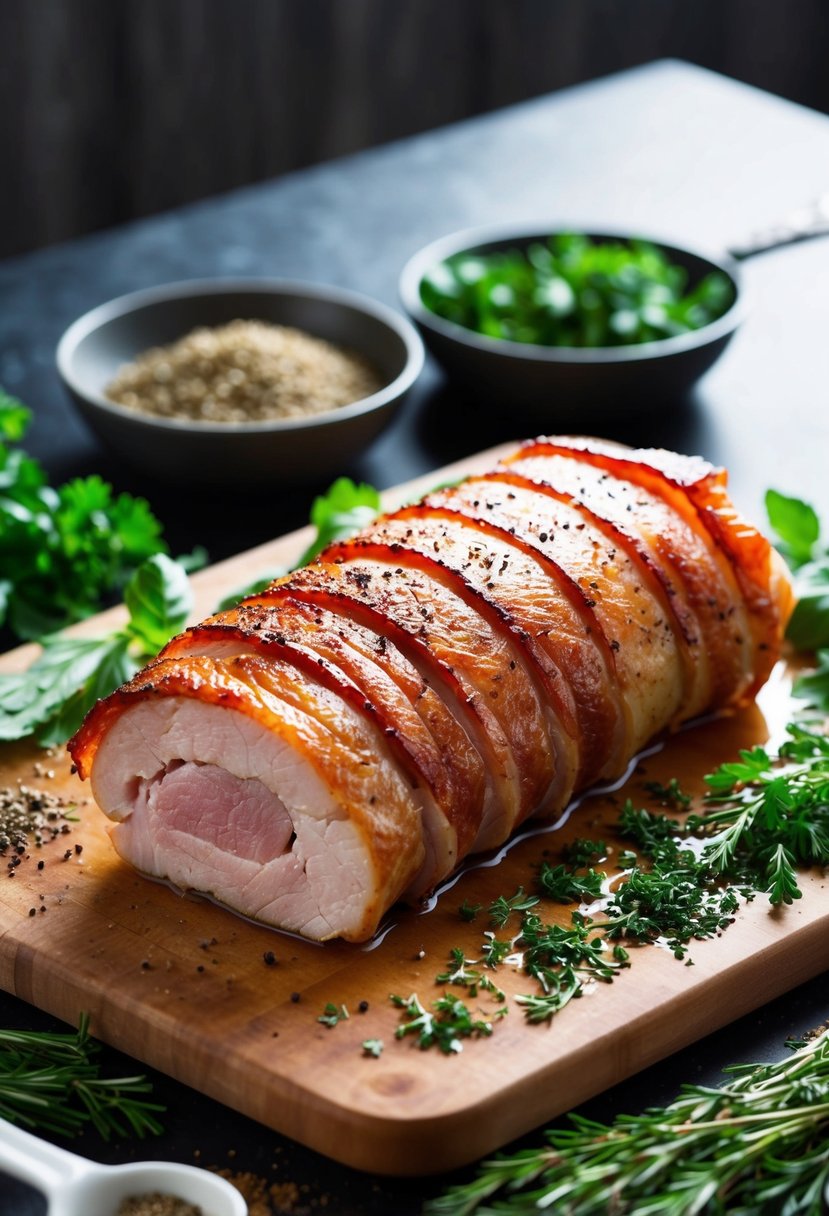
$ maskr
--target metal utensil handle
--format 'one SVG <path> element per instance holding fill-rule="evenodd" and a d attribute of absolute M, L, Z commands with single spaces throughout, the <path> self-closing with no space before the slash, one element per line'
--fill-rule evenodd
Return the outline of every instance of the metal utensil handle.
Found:
<path fill-rule="evenodd" d="M 829 235 L 829 193 L 821 196 L 812 203 L 794 211 L 778 223 L 749 237 L 744 243 L 732 247 L 727 251 L 735 260 L 742 261 L 759 254 L 800 242 Z"/>
<path fill-rule="evenodd" d="M 0 1118 L 0 1167 L 14 1177 L 28 1183 L 50 1197 L 68 1184 L 95 1167 L 83 1158 L 51 1144 Z"/>

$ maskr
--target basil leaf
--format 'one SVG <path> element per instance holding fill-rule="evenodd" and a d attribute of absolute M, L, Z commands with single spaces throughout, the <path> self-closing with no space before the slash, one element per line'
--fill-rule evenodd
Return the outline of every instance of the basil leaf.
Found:
<path fill-rule="evenodd" d="M 66 719 L 79 725 L 83 714 L 98 696 L 105 695 L 135 671 L 135 665 L 127 658 L 128 636 L 120 633 L 104 638 L 74 638 L 57 635 L 43 639 L 43 652 L 25 673 L 0 676 L 0 740 L 21 739 L 38 730 L 45 730 L 48 736 L 47 742 L 64 741 L 71 730 L 62 735 L 49 728 L 52 719 L 63 714 L 66 704 L 80 693 L 85 694 L 77 702 L 77 711 Z"/>
<path fill-rule="evenodd" d="M 43 746 L 62 746 L 80 727 L 86 714 L 99 699 L 104 698 L 135 674 L 140 665 L 128 654 L 129 639 L 123 635 L 113 637 L 111 648 L 103 652 L 99 666 L 71 697 L 66 700 L 56 713 L 38 732 L 38 741 Z"/>
<path fill-rule="evenodd" d="M 311 509 L 310 520 L 317 530 L 317 536 L 299 560 L 296 567 L 304 566 L 314 559 L 326 546 L 337 540 L 349 537 L 372 521 L 380 511 L 380 496 L 375 488 L 365 483 L 355 484 L 350 478 L 342 477 L 335 481 L 325 494 L 316 498 Z"/>
<path fill-rule="evenodd" d="M 782 547 L 786 555 L 796 567 L 812 559 L 814 547 L 819 538 L 820 526 L 818 517 L 814 509 L 808 504 L 799 499 L 786 496 L 770 488 L 765 495 L 766 508 L 770 524 L 783 543 Z"/>
<path fill-rule="evenodd" d="M 163 554 L 156 554 L 142 563 L 125 587 L 124 598 L 131 617 L 126 631 L 130 638 L 138 641 L 147 655 L 153 655 L 183 628 L 192 606 L 192 597 L 186 573 L 181 565 Z"/>

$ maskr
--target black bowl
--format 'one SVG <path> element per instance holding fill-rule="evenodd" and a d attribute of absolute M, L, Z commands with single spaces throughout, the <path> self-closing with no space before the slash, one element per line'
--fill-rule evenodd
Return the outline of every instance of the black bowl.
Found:
<path fill-rule="evenodd" d="M 389 422 L 422 369 L 423 346 L 413 327 L 397 312 L 363 296 L 337 288 L 276 280 L 193 280 L 132 293 L 102 305 L 81 317 L 64 334 L 57 349 L 58 372 L 83 417 L 104 443 L 134 465 L 163 480 L 184 483 L 250 487 L 340 474 L 348 461 L 363 451 Z M 248 423 L 206 422 L 158 418 L 129 409 L 106 398 L 105 389 L 122 365 L 150 347 L 168 345 L 197 327 L 221 325 L 237 319 L 258 320 L 295 327 L 366 357 L 380 371 L 385 387 L 363 400 L 308 417 Z"/>
<path fill-rule="evenodd" d="M 733 285 L 733 303 L 719 319 L 697 330 L 656 341 L 625 346 L 588 348 L 549 347 L 486 337 L 440 317 L 427 308 L 420 297 L 420 285 L 427 271 L 458 253 L 481 254 L 526 248 L 547 240 L 552 232 L 574 230 L 557 224 L 545 232 L 498 229 L 473 229 L 446 236 L 421 249 L 406 265 L 400 278 L 400 295 L 406 311 L 417 324 L 428 348 L 450 376 L 477 398 L 508 408 L 515 405 L 529 411 L 547 429 L 583 428 L 587 421 L 682 398 L 723 352 L 745 314 L 745 292 L 737 263 L 727 257 L 717 258 L 653 240 L 671 261 L 686 269 L 690 289 L 713 270 L 723 273 Z M 632 233 L 587 233 L 594 241 L 631 240 Z"/>

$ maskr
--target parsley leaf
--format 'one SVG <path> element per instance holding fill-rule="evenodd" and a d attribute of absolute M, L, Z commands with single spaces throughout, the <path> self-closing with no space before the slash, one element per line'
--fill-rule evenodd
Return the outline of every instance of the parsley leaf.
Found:
<path fill-rule="evenodd" d="M 0 437 L 15 443 L 22 439 L 27 429 L 32 416 L 31 411 L 18 400 L 10 395 L 0 388 Z"/>
<path fill-rule="evenodd" d="M 829 557 L 824 557 L 800 567 L 795 579 L 796 605 L 787 627 L 786 636 L 798 650 L 814 650 L 829 645 Z"/>
<path fill-rule="evenodd" d="M 561 903 L 568 903 L 595 900 L 601 896 L 601 884 L 606 875 L 591 868 L 584 874 L 580 875 L 561 863 L 553 867 L 544 861 L 540 868 L 537 881 L 539 891 L 543 896 Z"/>
<path fill-rule="evenodd" d="M 0 621 L 21 639 L 34 641 L 98 611 L 104 600 L 117 594 L 137 567 L 149 556 L 166 550 L 160 525 L 145 500 L 126 494 L 115 495 L 112 487 L 97 475 L 74 479 L 57 488 L 50 487 L 41 464 L 21 449 L 8 446 L 23 437 L 30 415 L 24 406 L 0 390 L 0 441 L 0 480 L 0 567 L 4 572 L 4 586 L 0 599 Z"/>
<path fill-rule="evenodd" d="M 349 1019 L 349 1014 L 347 1008 L 344 1004 L 338 1005 L 332 1002 L 327 1002 L 322 1013 L 316 1020 L 330 1029 L 334 1027 L 341 1021 Z"/>

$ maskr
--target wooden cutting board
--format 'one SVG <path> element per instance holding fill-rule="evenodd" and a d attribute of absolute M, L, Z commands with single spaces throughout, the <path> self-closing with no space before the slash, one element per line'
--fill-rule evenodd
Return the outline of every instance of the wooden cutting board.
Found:
<path fill-rule="evenodd" d="M 72 1024 L 88 1010 L 94 1034 L 131 1055 L 341 1162 L 377 1173 L 411 1175 L 444 1171 L 474 1159 L 829 968 L 829 902 L 826 880 L 816 873 L 803 876 L 803 900 L 774 912 L 762 898 L 745 907 L 723 937 L 691 946 L 691 967 L 656 946 L 632 950 L 632 967 L 574 1002 L 548 1025 L 529 1026 L 514 1003 L 488 1039 L 467 1040 L 459 1056 L 422 1051 L 393 1035 L 400 1019 L 388 996 L 417 994 L 427 1007 L 444 989 L 434 983 L 453 946 L 476 958 L 486 922 L 464 923 L 456 910 L 465 899 L 478 905 L 532 884 L 533 872 L 546 850 L 552 861 L 573 835 L 604 835 L 624 796 L 647 802 L 643 782 L 677 777 L 688 792 L 700 792 L 704 773 L 745 746 L 779 736 L 790 712 L 787 675 L 780 670 L 761 697 L 761 707 L 687 730 L 641 761 L 623 790 L 587 799 L 564 826 L 518 842 L 497 863 L 479 858 L 429 912 L 395 909 L 383 940 L 366 948 L 337 942 L 319 946 L 257 926 L 202 900 L 186 897 L 135 874 L 114 855 L 103 818 L 61 755 L 50 759 L 29 744 L 0 749 L 0 786 L 22 781 L 78 800 L 78 824 L 19 866 L 13 881 L 0 866 L 0 986 Z M 298 555 L 308 540 L 304 530 L 194 576 L 198 618 L 206 615 L 223 595 Z M 491 466 L 501 448 L 436 472 L 387 496 L 387 506 L 467 472 Z M 494 977 L 509 995 L 533 991 L 533 983 L 506 965 Z M 351 1016 L 330 1029 L 316 1021 L 327 1002 L 346 1006 Z M 0 670 L 18 670 L 34 654 L 30 646 L 0 658 Z M 87 635 L 113 628 L 119 609 L 79 627 Z M 361 1042 L 380 1037 L 386 1046 L 379 1060 L 362 1055 Z M 497 1006 L 484 994 L 468 1002 L 486 1016 Z M 548 907 L 547 918 L 568 914 Z"/>

